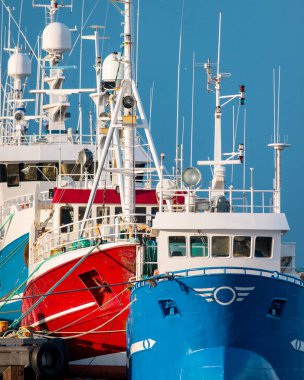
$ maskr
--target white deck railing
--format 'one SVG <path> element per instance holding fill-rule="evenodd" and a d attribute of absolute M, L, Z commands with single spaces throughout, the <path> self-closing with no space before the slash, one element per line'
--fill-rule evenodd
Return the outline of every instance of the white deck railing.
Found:
<path fill-rule="evenodd" d="M 33 247 L 33 261 L 36 262 L 46 259 L 53 255 L 91 246 L 95 245 L 99 242 L 107 243 L 111 242 L 130 241 L 136 241 L 144 235 L 149 235 L 150 229 L 145 223 L 136 223 L 136 217 L 148 216 L 141 214 L 130 214 L 131 222 L 127 222 L 124 215 L 110 215 L 88 219 L 83 230 L 82 227 L 82 221 L 65 225 L 46 232 L 38 238 Z M 114 220 L 114 223 L 108 223 L 109 220 Z"/>

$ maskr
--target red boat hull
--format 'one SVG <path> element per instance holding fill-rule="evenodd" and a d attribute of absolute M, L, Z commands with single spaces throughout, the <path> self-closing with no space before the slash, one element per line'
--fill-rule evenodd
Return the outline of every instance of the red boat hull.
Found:
<path fill-rule="evenodd" d="M 126 351 L 126 338 L 125 331 L 130 299 L 130 293 L 127 283 L 135 274 L 136 244 L 110 244 L 106 244 L 90 253 L 64 280 L 63 278 L 75 265 L 83 257 L 88 253 L 89 248 L 82 249 L 79 256 L 79 250 L 65 253 L 46 261 L 42 266 L 46 266 L 45 271 L 29 282 L 25 290 L 22 308 L 22 314 L 28 310 L 58 282 L 57 287 L 32 310 L 22 321 L 22 325 L 32 325 L 35 331 L 44 331 L 54 336 L 66 339 L 70 360 L 75 360 Z"/>

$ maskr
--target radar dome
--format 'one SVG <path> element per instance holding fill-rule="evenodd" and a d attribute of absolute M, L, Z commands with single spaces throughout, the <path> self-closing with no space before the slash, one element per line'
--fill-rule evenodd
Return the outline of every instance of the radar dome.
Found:
<path fill-rule="evenodd" d="M 57 22 L 53 22 L 46 27 L 43 32 L 42 37 L 42 49 L 50 53 L 57 53 L 62 54 L 62 53 L 71 49 L 71 33 L 67 26 L 61 23 Z"/>
<path fill-rule="evenodd" d="M 21 79 L 25 78 L 31 74 L 31 63 L 30 58 L 26 54 L 18 52 L 17 52 L 10 56 L 10 57 L 8 61 L 8 75 L 14 78 Z"/>
<path fill-rule="evenodd" d="M 102 78 L 104 82 L 115 82 L 118 80 L 122 80 L 123 78 L 123 64 L 121 61 L 121 53 L 113 52 L 115 53 L 112 53 L 106 57 L 103 63 L 102 72 Z"/>

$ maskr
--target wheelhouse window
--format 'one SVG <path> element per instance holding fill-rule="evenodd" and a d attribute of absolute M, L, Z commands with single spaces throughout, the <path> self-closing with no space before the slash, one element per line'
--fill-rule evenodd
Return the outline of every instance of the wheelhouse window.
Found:
<path fill-rule="evenodd" d="M 135 207 L 135 214 L 139 214 L 141 215 L 136 215 L 136 222 L 139 223 L 144 223 L 145 225 L 146 221 L 146 207 Z"/>
<path fill-rule="evenodd" d="M 119 215 L 122 214 L 122 207 L 115 207 L 115 215 Z"/>
<path fill-rule="evenodd" d="M 86 207 L 80 206 L 78 209 L 78 219 L 79 221 L 83 220 L 85 213 Z M 88 219 L 92 218 L 91 217 L 91 212 L 90 212 L 87 218 Z"/>
<path fill-rule="evenodd" d="M 57 172 L 55 163 L 49 163 L 47 164 L 43 164 L 37 167 L 41 170 L 39 171 L 38 169 L 37 173 L 40 181 L 56 181 L 56 176 Z"/>
<path fill-rule="evenodd" d="M 191 257 L 208 257 L 208 240 L 207 236 L 191 236 L 190 239 L 190 249 Z"/>
<path fill-rule="evenodd" d="M 256 237 L 255 242 L 255 257 L 260 258 L 270 258 L 272 254 L 273 237 Z"/>
<path fill-rule="evenodd" d="M 230 245 L 230 241 L 229 236 L 213 236 L 212 239 L 212 257 L 229 257 Z"/>
<path fill-rule="evenodd" d="M 106 217 L 110 215 L 110 207 L 104 206 L 100 207 L 97 207 L 96 210 L 97 223 L 100 224 L 110 224 L 110 218 L 108 217 Z"/>
<path fill-rule="evenodd" d="M 251 249 L 251 237 L 249 236 L 235 236 L 233 239 L 233 256 L 236 257 L 250 257 Z"/>
<path fill-rule="evenodd" d="M 7 172 L 6 165 L 2 164 L 0 164 L 0 181 L 1 183 L 6 182 L 7 182 Z"/>
<path fill-rule="evenodd" d="M 21 181 L 37 181 L 37 171 L 38 171 L 34 164 L 32 164 L 32 165 L 28 163 L 29 164 L 24 164 L 24 166 L 21 171 Z"/>
<path fill-rule="evenodd" d="M 60 225 L 63 226 L 67 225 L 68 224 L 73 223 L 74 219 L 74 211 L 72 207 L 66 206 L 64 206 L 60 208 Z M 69 232 L 73 231 L 73 225 L 66 227 L 61 227 L 61 231 L 64 232 Z"/>
<path fill-rule="evenodd" d="M 170 257 L 177 257 L 186 256 L 186 240 L 185 236 L 170 236 L 169 239 L 169 253 Z"/>
<path fill-rule="evenodd" d="M 18 187 L 19 185 L 20 180 L 19 173 L 19 165 L 17 164 L 8 164 L 7 167 L 7 186 L 10 187 Z"/>

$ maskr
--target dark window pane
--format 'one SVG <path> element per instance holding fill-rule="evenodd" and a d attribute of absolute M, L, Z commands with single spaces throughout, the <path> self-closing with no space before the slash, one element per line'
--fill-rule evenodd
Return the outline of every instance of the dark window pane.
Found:
<path fill-rule="evenodd" d="M 110 215 L 110 207 L 103 206 L 101 207 L 97 207 L 96 211 L 97 221 L 98 224 L 110 224 L 110 218 L 106 218 L 106 216 Z"/>
<path fill-rule="evenodd" d="M 230 249 L 229 248 L 230 240 L 228 236 L 213 236 L 212 239 L 212 256 L 215 257 L 228 257 Z"/>
<path fill-rule="evenodd" d="M 73 223 L 74 217 L 74 212 L 72 207 L 69 207 L 65 206 L 60 208 L 60 225 L 63 226 L 68 224 Z M 62 227 L 61 230 L 63 232 L 68 232 L 68 230 L 71 231 L 73 230 L 73 226 L 68 226 L 70 227 Z"/>
<path fill-rule="evenodd" d="M 255 257 L 263 258 L 267 258 L 271 257 L 272 251 L 272 244 L 273 240 L 272 237 L 256 237 L 255 244 Z"/>
<path fill-rule="evenodd" d="M 144 223 L 145 225 L 146 221 L 146 207 L 135 207 L 135 214 L 144 214 L 142 215 L 136 215 L 136 222 L 139 223 Z"/>
<path fill-rule="evenodd" d="M 169 237 L 169 254 L 171 257 L 175 257 L 186 256 L 186 238 L 183 236 L 173 236 Z"/>
<path fill-rule="evenodd" d="M 236 257 L 250 257 L 251 247 L 251 237 L 249 236 L 235 236 L 233 242 L 233 256 Z"/>
<path fill-rule="evenodd" d="M 78 219 L 79 221 L 83 219 L 84 218 L 84 214 L 85 214 L 86 207 L 79 207 L 78 212 Z M 90 213 L 87 219 L 90 219 L 91 217 L 91 211 Z"/>
<path fill-rule="evenodd" d="M 19 165 L 17 164 L 8 164 L 7 167 L 7 186 L 10 187 L 18 187 L 19 185 L 20 178 L 19 175 Z"/>
<path fill-rule="evenodd" d="M 193 236 L 190 238 L 191 256 L 194 257 L 208 257 L 208 238 L 205 236 Z"/>

